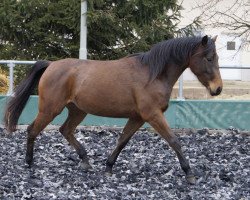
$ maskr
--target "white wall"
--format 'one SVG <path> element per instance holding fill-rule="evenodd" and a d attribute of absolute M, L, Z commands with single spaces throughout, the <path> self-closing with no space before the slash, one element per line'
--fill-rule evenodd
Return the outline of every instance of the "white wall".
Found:
<path fill-rule="evenodd" d="M 241 38 L 238 38 L 231 34 L 226 30 L 219 27 L 211 29 L 205 28 L 202 31 L 204 36 L 206 34 L 212 36 L 218 35 L 216 43 L 217 48 L 217 52 L 219 56 L 219 62 L 220 66 L 238 66 L 243 67 L 245 66 L 250 67 L 250 48 L 248 49 L 239 50 L 241 43 Z M 193 19 L 201 14 L 201 10 L 193 8 L 197 6 L 197 5 L 203 2 L 207 2 L 207 0 L 201 0 L 197 1 L 191 0 L 183 0 L 182 4 L 184 8 L 182 12 L 183 17 L 178 27 L 183 27 L 191 23 Z M 237 80 L 250 81 L 250 69 L 221 69 L 221 75 L 224 80 Z M 188 68 L 184 73 L 184 80 L 192 80 L 197 79 Z M 222 10 L 228 7 L 231 1 L 225 0 L 221 0 L 219 5 Z M 234 41 L 236 45 L 236 50 L 227 50 L 227 41 Z"/>
<path fill-rule="evenodd" d="M 221 32 L 218 38 L 218 42 L 216 43 L 217 47 L 217 52 L 219 56 L 219 65 L 222 66 L 237 67 L 241 66 L 241 57 L 242 51 L 239 51 L 239 50 L 241 43 L 241 39 L 239 38 L 235 38 L 235 36 L 227 33 L 225 33 Z M 222 79 L 229 80 L 241 80 L 242 78 L 241 73 L 241 69 L 221 69 L 221 73 Z M 227 42 L 231 42 L 229 41 L 234 41 L 235 43 L 235 50 L 227 50 Z"/>

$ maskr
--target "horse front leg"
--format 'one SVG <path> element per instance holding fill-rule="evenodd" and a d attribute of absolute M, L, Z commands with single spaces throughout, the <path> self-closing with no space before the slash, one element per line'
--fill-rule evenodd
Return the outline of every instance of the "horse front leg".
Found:
<path fill-rule="evenodd" d="M 181 167 L 183 170 L 185 172 L 187 181 L 191 184 L 195 184 L 196 180 L 194 175 L 191 169 L 188 161 L 183 154 L 182 150 L 181 149 L 181 145 L 178 139 L 174 133 L 171 130 L 162 112 L 161 113 L 160 111 L 152 116 L 148 121 L 149 124 L 166 140 L 170 146 L 175 152 L 177 156 L 180 163 Z"/>
<path fill-rule="evenodd" d="M 118 140 L 117 146 L 108 158 L 106 163 L 106 167 L 105 174 L 109 176 L 112 174 L 112 169 L 114 164 L 118 157 L 118 156 L 122 150 L 126 145 L 130 139 L 134 134 L 144 123 L 144 122 L 141 118 L 137 117 L 139 118 L 130 118 L 125 126 L 121 135 L 119 139 Z"/>

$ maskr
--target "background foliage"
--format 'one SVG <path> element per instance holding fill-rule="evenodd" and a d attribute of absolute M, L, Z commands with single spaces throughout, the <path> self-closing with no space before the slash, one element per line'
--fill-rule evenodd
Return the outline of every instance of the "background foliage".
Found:
<path fill-rule="evenodd" d="M 88 59 L 115 59 L 129 54 L 148 50 L 152 44 L 162 41 L 180 34 L 192 34 L 192 32 L 199 24 L 199 20 L 181 30 L 177 28 L 178 23 L 181 16 L 180 11 L 181 7 L 176 0 L 96 0 L 88 0 L 88 7 L 87 21 L 88 31 Z M 70 57 L 78 57 L 79 51 L 80 19 L 80 0 L 0 0 L 0 59 L 37 60 L 41 59 L 54 60 Z M 16 68 L 16 73 L 18 80 L 26 72 L 27 68 Z"/>

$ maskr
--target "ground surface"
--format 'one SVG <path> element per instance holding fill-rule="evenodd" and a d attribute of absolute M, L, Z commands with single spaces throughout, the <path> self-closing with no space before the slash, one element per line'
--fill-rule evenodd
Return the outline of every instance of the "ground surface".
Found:
<path fill-rule="evenodd" d="M 26 139 L 26 131 L 20 131 L 7 135 L 4 130 L 0 128 L 0 199 L 109 199 L 186 199 L 230 199 L 234 200 L 238 199 L 245 200 L 250 199 L 250 137 L 249 132 L 241 132 L 232 128 L 228 130 L 210 130 L 206 129 L 198 130 L 174 130 L 182 142 L 184 154 L 188 157 L 197 177 L 197 185 L 189 185 L 186 181 L 175 155 L 163 139 L 156 134 L 145 130 L 140 130 L 131 140 L 119 157 L 114 168 L 114 173 L 112 177 L 106 177 L 103 173 L 107 156 L 114 147 L 120 131 L 118 130 L 80 128 L 76 134 L 81 143 L 85 143 L 94 171 L 88 172 L 83 171 L 76 153 L 67 143 L 65 139 L 55 130 L 43 132 L 39 137 L 35 146 L 35 162 L 33 168 L 28 169 L 24 162 Z"/>
<path fill-rule="evenodd" d="M 184 81 L 183 86 L 183 95 L 185 99 L 216 99 L 243 100 L 250 100 L 250 81 L 235 81 L 223 80 L 223 88 L 222 93 L 218 96 L 212 97 L 204 86 L 198 81 L 194 80 L 195 81 Z M 173 89 L 171 96 L 172 99 L 176 99 L 178 96 L 178 87 L 179 87 L 178 82 L 178 80 Z M 6 88 L 6 84 L 2 82 L 1 84 L 1 75 L 0 77 L 0 94 L 6 94 L 8 88 Z M 1 89 L 1 85 L 5 86 L 3 87 L 5 88 Z"/>

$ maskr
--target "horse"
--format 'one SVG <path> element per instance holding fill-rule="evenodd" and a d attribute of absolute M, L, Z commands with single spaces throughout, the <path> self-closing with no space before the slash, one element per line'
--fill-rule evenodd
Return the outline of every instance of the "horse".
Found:
<path fill-rule="evenodd" d="M 150 125 L 167 141 L 169 145 L 175 152 L 179 160 L 180 165 L 186 176 L 186 180 L 191 184 L 195 184 L 195 175 L 182 151 L 180 142 L 169 126 L 165 118 L 163 113 L 167 110 L 172 89 L 178 78 L 182 74 L 186 68 L 190 68 L 192 72 L 196 75 L 198 79 L 207 89 L 211 95 L 219 95 L 222 90 L 222 82 L 218 62 L 215 43 L 217 36 L 213 37 L 204 36 L 202 37 L 188 37 L 176 38 L 163 41 L 152 46 L 149 51 L 130 55 L 117 60 L 102 61 L 92 60 L 85 60 L 69 58 L 55 61 L 37 61 L 27 76 L 16 88 L 14 94 L 7 103 L 4 119 L 6 129 L 10 132 L 15 131 L 18 120 L 27 102 L 35 87 L 38 85 L 39 102 L 38 107 L 39 111 L 34 121 L 27 127 L 27 139 L 26 162 L 30 168 L 33 162 L 33 151 L 35 139 L 44 128 L 66 107 L 68 110 L 68 115 L 66 120 L 59 129 L 60 132 L 65 138 L 75 149 L 80 159 L 85 170 L 89 170 L 93 167 L 89 164 L 88 156 L 84 146 L 74 137 L 74 130 L 85 117 L 88 113 L 99 116 L 119 118 L 129 118 L 117 142 L 117 146 L 108 157 L 106 164 L 105 173 L 110 175 L 114 165 L 121 151 L 139 128 L 146 122 Z"/>

